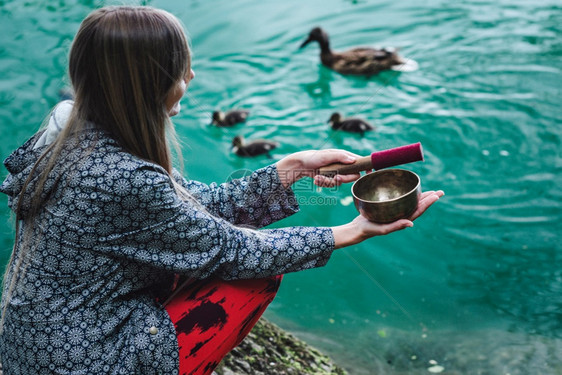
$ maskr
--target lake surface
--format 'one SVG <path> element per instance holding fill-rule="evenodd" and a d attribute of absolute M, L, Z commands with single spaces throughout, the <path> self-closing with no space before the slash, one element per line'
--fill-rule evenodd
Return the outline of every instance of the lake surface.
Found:
<path fill-rule="evenodd" d="M 184 144 L 183 155 L 187 177 L 207 182 L 227 180 L 230 176 L 271 163 L 290 153 L 304 149 L 345 148 L 360 155 L 421 141 L 426 161 L 403 166 L 420 175 L 423 189 L 443 189 L 446 195 L 409 229 L 336 252 L 325 268 L 285 276 L 279 295 L 265 314 L 268 318 L 331 355 L 352 374 L 426 374 L 429 370 L 451 374 L 562 374 L 562 4 L 558 1 L 360 1 L 332 0 L 198 1 L 144 1 L 174 13 L 183 21 L 190 34 L 196 76 L 183 103 L 182 113 L 174 121 Z M 58 90 L 64 87 L 68 48 L 81 19 L 95 7 L 111 2 L 89 1 L 4 1 L 0 1 L 0 108 L 0 157 L 4 158 L 35 131 L 58 98 Z M 363 45 L 396 47 L 420 66 L 415 72 L 385 72 L 371 78 L 341 76 L 320 65 L 317 44 L 298 49 L 313 26 L 322 26 L 330 35 L 334 50 Z M 276 225 L 339 225 L 358 215 L 349 199 L 351 186 L 318 190 L 308 181 L 295 185 L 302 212 Z M 242 159 L 229 152 L 234 135 L 275 140 L 282 145 L 268 157 Z M 346 116 L 359 116 L 377 127 L 363 137 L 331 131 L 326 121 L 336 109 Z M 213 109 L 243 108 L 251 111 L 248 123 L 224 130 L 208 126 Z M 12 247 L 11 217 L 4 196 L 0 198 L 0 214 L 5 223 L 0 230 L 0 262 L 5 265 Z"/>

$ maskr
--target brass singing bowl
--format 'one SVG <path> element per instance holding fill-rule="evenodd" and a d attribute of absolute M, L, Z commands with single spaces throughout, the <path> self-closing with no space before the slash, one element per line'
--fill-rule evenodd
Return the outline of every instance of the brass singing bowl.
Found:
<path fill-rule="evenodd" d="M 358 179 L 353 185 L 351 189 L 355 205 L 360 214 L 372 222 L 381 223 L 389 223 L 400 219 L 409 217 L 416 209 L 421 191 L 420 179 L 418 175 L 411 171 L 400 169 L 383 169 L 365 175 Z"/>

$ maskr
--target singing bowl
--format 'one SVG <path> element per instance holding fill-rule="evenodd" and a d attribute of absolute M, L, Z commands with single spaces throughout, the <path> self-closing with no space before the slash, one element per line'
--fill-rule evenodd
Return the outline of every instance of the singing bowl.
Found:
<path fill-rule="evenodd" d="M 420 177 L 413 172 L 402 169 L 385 169 L 366 174 L 357 180 L 353 185 L 351 189 L 355 206 L 361 215 L 373 222 L 380 223 L 389 223 L 400 219 L 409 217 L 416 209 L 421 191 Z"/>

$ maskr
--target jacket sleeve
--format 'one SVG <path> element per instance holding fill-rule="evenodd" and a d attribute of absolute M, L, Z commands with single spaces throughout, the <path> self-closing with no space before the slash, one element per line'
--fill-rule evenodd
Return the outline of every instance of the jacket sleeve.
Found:
<path fill-rule="evenodd" d="M 291 227 L 279 229 L 255 230 L 238 227 L 224 219 L 216 216 L 196 200 L 183 201 L 175 191 L 171 179 L 164 171 L 152 166 L 144 166 L 132 170 L 116 169 L 110 173 L 105 173 L 104 181 L 84 178 L 75 180 L 80 184 L 80 194 L 87 202 L 74 198 L 74 206 L 86 208 L 78 214 L 83 217 L 73 229 L 69 224 L 66 229 L 81 231 L 83 242 L 77 241 L 86 248 L 113 257 L 124 258 L 195 278 L 204 278 L 214 275 L 226 279 L 256 278 L 270 276 L 322 266 L 326 264 L 334 249 L 333 233 L 329 227 Z M 274 216 L 275 204 L 269 204 L 267 215 Z M 228 186 L 222 186 L 223 195 Z"/>
<path fill-rule="evenodd" d="M 195 181 L 187 181 L 175 170 L 174 177 L 184 188 L 201 202 L 210 213 L 220 217 L 234 224 L 241 224 L 261 228 L 298 212 L 299 208 L 292 190 L 284 187 L 280 181 L 276 165 L 271 165 L 260 169 L 244 177 L 219 184 L 213 183 L 208 185 Z"/>

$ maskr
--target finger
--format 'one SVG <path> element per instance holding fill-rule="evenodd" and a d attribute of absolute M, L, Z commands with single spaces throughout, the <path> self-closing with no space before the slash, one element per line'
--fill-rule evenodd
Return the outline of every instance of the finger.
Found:
<path fill-rule="evenodd" d="M 336 175 L 332 177 L 323 175 L 314 175 L 314 183 L 319 186 L 326 187 L 330 187 L 339 186 L 344 183 L 348 183 L 356 181 L 360 176 L 360 174 L 351 174 L 347 175 Z"/>
<path fill-rule="evenodd" d="M 360 174 L 357 173 L 355 174 L 341 175 L 339 174 L 334 177 L 335 180 L 337 185 L 341 185 L 343 183 L 349 183 L 355 181 L 360 178 Z"/>
<path fill-rule="evenodd" d="M 435 191 L 431 190 L 427 191 L 425 191 L 421 193 L 420 198 L 420 200 L 424 199 L 424 198 L 433 194 L 437 194 L 440 198 L 441 197 L 445 194 L 444 193 L 442 190 Z"/>
<path fill-rule="evenodd" d="M 422 194 L 417 207 L 413 214 L 410 216 L 410 220 L 414 220 L 420 216 L 433 204 L 442 196 L 445 194 L 441 191 L 433 192 L 435 191 L 429 191 Z"/>
<path fill-rule="evenodd" d="M 405 219 L 401 219 L 387 224 L 377 225 L 379 226 L 378 230 L 380 235 L 385 235 L 391 233 L 411 227 L 415 224 L 410 220 Z"/>
<path fill-rule="evenodd" d="M 320 167 L 335 163 L 339 163 L 348 164 L 353 163 L 359 156 L 355 155 L 355 154 L 345 150 L 333 149 L 326 150 L 322 150 L 317 154 L 313 155 L 318 158 L 317 160 Z"/>
<path fill-rule="evenodd" d="M 357 158 L 361 157 L 361 156 L 357 154 L 347 150 L 339 149 L 325 149 L 321 151 L 325 151 L 331 153 L 342 153 L 348 155 L 352 157 Z"/>
<path fill-rule="evenodd" d="M 332 187 L 336 186 L 336 180 L 333 178 L 321 175 L 315 175 L 314 178 L 314 184 L 320 187 Z"/>

